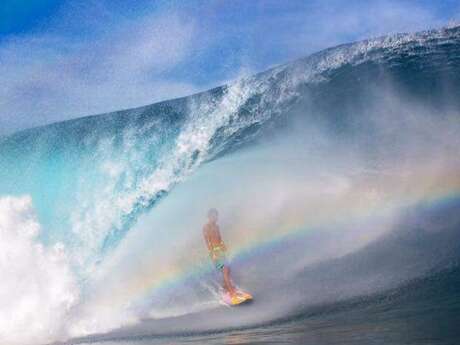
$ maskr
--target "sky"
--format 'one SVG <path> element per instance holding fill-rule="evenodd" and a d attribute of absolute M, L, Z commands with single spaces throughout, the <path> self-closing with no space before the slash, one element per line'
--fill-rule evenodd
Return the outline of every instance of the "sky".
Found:
<path fill-rule="evenodd" d="M 8 134 L 18 130 L 73 118 L 135 107 L 199 92 L 339 44 L 392 33 L 418 31 L 458 23 L 460 19 L 460 0 L 429 1 L 425 0 L 302 0 L 193 0 L 187 1 L 123 0 L 2 0 L 0 6 L 0 135 Z"/>

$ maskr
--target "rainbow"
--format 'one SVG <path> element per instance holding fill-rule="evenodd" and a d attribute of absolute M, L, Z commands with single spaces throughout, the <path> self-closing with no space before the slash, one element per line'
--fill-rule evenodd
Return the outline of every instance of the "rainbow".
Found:
<path fill-rule="evenodd" d="M 230 259 L 244 262 L 250 258 L 270 251 L 284 242 L 304 238 L 310 231 L 330 227 L 332 218 L 335 226 L 339 227 L 349 223 L 351 218 L 354 222 L 378 221 L 404 209 L 421 205 L 432 208 L 460 199 L 460 174 L 452 173 L 435 180 L 430 176 L 419 177 L 407 185 L 393 181 L 387 181 L 383 184 L 389 189 L 385 196 L 373 201 L 369 199 L 362 202 L 362 196 L 371 189 L 361 186 L 343 198 L 334 201 L 328 208 L 324 215 L 319 215 L 313 220 L 303 207 L 291 208 L 284 218 L 277 224 L 267 228 L 266 224 L 262 224 L 261 227 L 248 229 L 244 224 L 239 224 L 226 232 L 232 234 Z M 124 295 L 147 299 L 155 295 L 163 293 L 182 285 L 189 280 L 209 275 L 213 270 L 207 259 L 200 259 L 182 267 L 167 267 L 162 270 L 155 267 L 150 272 L 146 272 L 129 284 L 128 290 L 124 291 Z M 335 208 L 335 214 L 330 213 Z"/>

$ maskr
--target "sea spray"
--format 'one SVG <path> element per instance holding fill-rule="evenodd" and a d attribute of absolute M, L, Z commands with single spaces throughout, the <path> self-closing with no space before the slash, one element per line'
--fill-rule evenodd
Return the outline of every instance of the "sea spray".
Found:
<path fill-rule="evenodd" d="M 79 298 L 79 287 L 70 266 L 65 247 L 58 242 L 51 247 L 44 247 L 38 240 L 41 228 L 36 218 L 30 197 L 0 197 L 0 269 L 2 280 L 0 287 L 0 344 L 34 344 L 47 342 L 68 335 L 64 326 L 68 314 Z"/>

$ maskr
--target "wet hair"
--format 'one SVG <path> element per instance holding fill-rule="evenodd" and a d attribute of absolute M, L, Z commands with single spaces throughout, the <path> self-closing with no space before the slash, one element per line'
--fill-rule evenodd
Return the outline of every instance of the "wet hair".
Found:
<path fill-rule="evenodd" d="M 213 208 L 211 208 L 210 210 L 209 208 L 208 214 L 207 212 L 208 217 L 216 217 L 218 216 L 218 212 L 217 209 Z"/>

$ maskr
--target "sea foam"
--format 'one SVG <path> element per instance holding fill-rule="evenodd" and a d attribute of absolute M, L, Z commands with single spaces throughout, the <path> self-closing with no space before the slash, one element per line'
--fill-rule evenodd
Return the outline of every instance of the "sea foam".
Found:
<path fill-rule="evenodd" d="M 0 344 L 33 344 L 47 342 L 63 336 L 62 332 L 67 314 L 79 299 L 79 293 L 76 280 L 73 274 L 63 245 L 58 243 L 51 247 L 47 247 L 40 243 L 38 239 L 41 229 L 37 219 L 29 196 L 22 197 L 0 197 L 0 270 L 2 277 L 0 288 Z"/>

